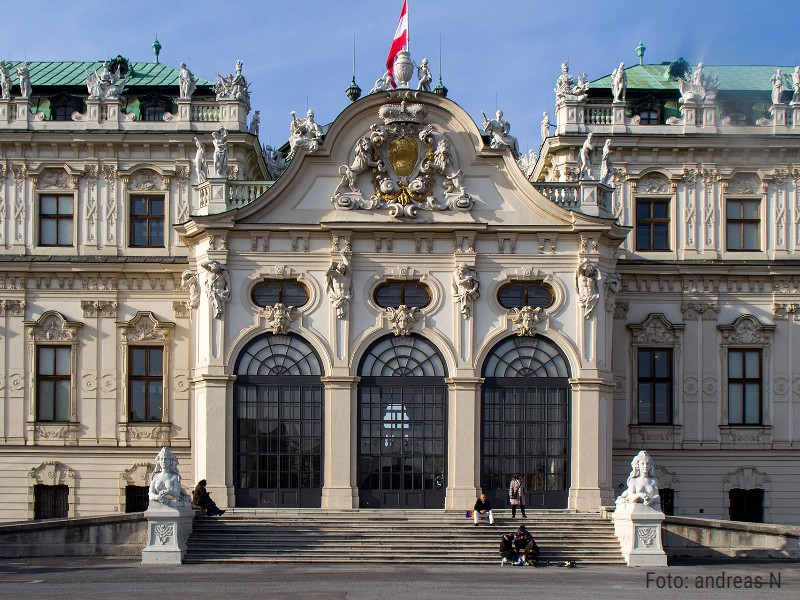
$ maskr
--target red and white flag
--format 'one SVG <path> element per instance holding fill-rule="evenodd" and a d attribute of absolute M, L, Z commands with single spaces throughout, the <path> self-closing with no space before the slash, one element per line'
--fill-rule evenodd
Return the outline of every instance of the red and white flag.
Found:
<path fill-rule="evenodd" d="M 401 12 L 394 38 L 387 58 L 386 67 L 389 74 L 392 87 L 397 87 L 394 79 L 393 68 L 395 57 L 403 48 L 408 46 L 408 17 L 407 0 L 404 0 L 403 6 Z"/>

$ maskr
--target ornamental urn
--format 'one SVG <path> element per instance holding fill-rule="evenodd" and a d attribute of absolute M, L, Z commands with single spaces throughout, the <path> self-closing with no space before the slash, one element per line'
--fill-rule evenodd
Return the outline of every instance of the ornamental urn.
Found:
<path fill-rule="evenodd" d="M 398 84 L 398 88 L 408 88 L 409 84 L 414 72 L 414 65 L 410 57 L 409 51 L 405 50 L 401 50 L 396 56 L 394 64 L 394 75 Z"/>

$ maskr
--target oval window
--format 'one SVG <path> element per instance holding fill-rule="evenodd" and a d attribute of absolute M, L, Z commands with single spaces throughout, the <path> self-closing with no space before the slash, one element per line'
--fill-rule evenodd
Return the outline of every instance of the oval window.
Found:
<path fill-rule="evenodd" d="M 418 281 L 388 281 L 379 285 L 375 290 L 374 299 L 377 305 L 383 308 L 395 308 L 404 305 L 410 308 L 414 307 L 421 308 L 427 306 L 431 300 L 431 296 L 429 288 Z"/>
<path fill-rule="evenodd" d="M 309 294 L 307 288 L 303 285 L 294 280 L 265 280 L 253 287 L 252 294 L 253 302 L 260 307 L 273 306 L 279 302 L 287 306 L 299 307 L 305 305 L 309 299 Z"/>
<path fill-rule="evenodd" d="M 512 281 L 500 287 L 498 291 L 498 301 L 505 308 L 522 308 L 526 306 L 546 308 L 552 305 L 555 299 L 552 289 L 538 282 Z"/>

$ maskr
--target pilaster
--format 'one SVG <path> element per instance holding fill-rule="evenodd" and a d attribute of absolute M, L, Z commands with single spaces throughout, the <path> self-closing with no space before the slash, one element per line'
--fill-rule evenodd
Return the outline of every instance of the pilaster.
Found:
<path fill-rule="evenodd" d="M 454 377 L 446 380 L 449 389 L 448 400 L 448 453 L 447 487 L 445 503 L 445 510 L 459 510 L 471 507 L 480 491 L 480 391 L 484 379 L 471 377 Z"/>
<path fill-rule="evenodd" d="M 322 508 L 335 509 L 349 509 L 358 508 L 359 502 L 357 483 L 357 460 L 358 450 L 356 436 L 357 399 L 356 401 L 358 377 L 343 377 L 330 376 L 321 378 L 325 386 L 324 435 L 324 454 L 322 502 Z"/>
<path fill-rule="evenodd" d="M 204 374 L 194 380 L 195 392 L 195 438 L 194 482 L 205 478 L 208 483 L 207 490 L 213 493 L 218 505 L 223 509 L 234 505 L 233 456 L 233 384 L 235 377 L 224 375 L 214 375 Z"/>

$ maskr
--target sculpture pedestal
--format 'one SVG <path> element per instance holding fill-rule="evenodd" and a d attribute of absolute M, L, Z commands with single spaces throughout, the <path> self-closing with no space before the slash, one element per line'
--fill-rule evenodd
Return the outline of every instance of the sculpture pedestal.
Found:
<path fill-rule="evenodd" d="M 181 565 L 186 552 L 186 543 L 191 532 L 194 513 L 190 501 L 186 499 L 174 503 L 174 506 L 168 506 L 152 501 L 144 515 L 148 519 L 147 543 L 142 552 L 142 564 Z"/>
<path fill-rule="evenodd" d="M 641 503 L 618 504 L 612 516 L 615 527 L 615 533 L 620 542 L 622 554 L 628 566 L 641 567 L 667 567 L 667 558 L 661 542 L 661 526 L 665 517 L 664 513 Z"/>

